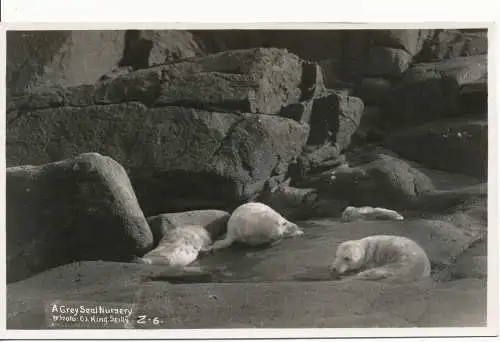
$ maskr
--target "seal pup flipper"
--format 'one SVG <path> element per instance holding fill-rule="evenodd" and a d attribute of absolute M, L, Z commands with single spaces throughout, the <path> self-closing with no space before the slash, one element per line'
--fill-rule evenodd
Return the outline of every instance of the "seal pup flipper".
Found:
<path fill-rule="evenodd" d="M 233 240 L 233 239 L 225 237 L 227 238 L 220 240 L 216 241 L 211 245 L 203 249 L 204 254 L 205 253 L 209 253 L 218 250 L 226 248 L 232 245 L 234 241 Z"/>
<path fill-rule="evenodd" d="M 355 279 L 366 280 L 378 280 L 390 278 L 395 276 L 394 271 L 386 267 L 375 267 L 377 268 L 373 268 L 365 270 L 353 276 Z"/>

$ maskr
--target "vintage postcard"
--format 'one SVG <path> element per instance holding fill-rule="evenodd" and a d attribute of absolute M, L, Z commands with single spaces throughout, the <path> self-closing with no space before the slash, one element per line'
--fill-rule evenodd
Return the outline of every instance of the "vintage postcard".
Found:
<path fill-rule="evenodd" d="M 491 49 L 496 26 L 486 23 L 341 24 L 245 24 L 118 25 L 114 28 L 86 25 L 5 25 L 5 230 L 5 294 L 2 338 L 78 339 L 95 338 L 159 339 L 389 337 L 490 336 L 498 334 L 498 232 L 493 222 L 497 214 L 496 189 L 491 187 L 491 122 L 498 112 L 490 96 L 498 54 Z"/>

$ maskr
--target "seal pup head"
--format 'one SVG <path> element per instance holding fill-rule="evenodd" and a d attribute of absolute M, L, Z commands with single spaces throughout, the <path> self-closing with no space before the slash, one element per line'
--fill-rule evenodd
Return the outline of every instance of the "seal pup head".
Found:
<path fill-rule="evenodd" d="M 303 230 L 296 224 L 292 222 L 285 220 L 284 220 L 280 223 L 281 225 L 283 237 L 290 237 L 299 236 L 304 234 Z"/>
<path fill-rule="evenodd" d="M 329 270 L 333 272 L 335 271 L 342 274 L 350 270 L 357 270 L 363 266 L 365 254 L 365 250 L 359 241 L 354 240 L 350 240 L 340 244 L 337 249 L 335 258 Z"/>

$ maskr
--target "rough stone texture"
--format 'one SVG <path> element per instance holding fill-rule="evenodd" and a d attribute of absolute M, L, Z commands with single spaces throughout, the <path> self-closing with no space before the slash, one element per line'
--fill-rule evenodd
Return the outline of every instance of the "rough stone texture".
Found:
<path fill-rule="evenodd" d="M 455 265 L 451 269 L 451 274 L 453 278 L 487 278 L 487 241 L 481 241 L 470 248 L 460 255 L 457 259 Z"/>
<path fill-rule="evenodd" d="M 160 64 L 177 61 L 189 58 L 198 57 L 206 55 L 199 41 L 191 32 L 183 30 L 128 30 L 125 34 L 125 43 L 126 45 L 121 65 L 129 65 L 135 68 L 145 68 Z"/>
<path fill-rule="evenodd" d="M 298 122 L 303 123 L 309 123 L 311 118 L 314 100 L 308 100 L 292 104 L 285 107 L 280 112 L 279 116 L 286 118 L 292 119 Z"/>
<path fill-rule="evenodd" d="M 27 164 L 42 164 L 76 155 L 88 151 L 94 151 L 111 156 L 127 169 L 142 207 L 147 215 L 196 209 L 219 209 L 257 195 L 271 176 L 283 174 L 294 157 L 299 155 L 308 135 L 308 126 L 278 116 L 247 114 L 218 113 L 178 107 L 169 107 L 149 109 L 137 103 L 125 104 L 76 108 L 65 107 L 13 114 L 7 132 L 7 162 L 9 166 Z"/>
<path fill-rule="evenodd" d="M 421 195 L 434 189 L 431 179 L 404 161 L 387 154 L 376 153 L 363 162 L 355 163 L 348 162 L 353 167 L 340 167 L 330 174 L 329 179 L 324 179 L 315 186 L 324 197 L 347 200 L 352 206 L 380 206 L 395 209 L 406 208 Z"/>
<path fill-rule="evenodd" d="M 417 55 L 421 50 L 425 41 L 432 37 L 434 30 L 422 29 L 400 29 L 386 30 L 383 29 L 379 30 L 371 30 L 371 40 L 374 45 L 403 49 L 412 56 Z"/>
<path fill-rule="evenodd" d="M 316 61 L 328 58 L 340 60 L 342 55 L 342 49 L 345 31 L 333 30 L 255 30 L 195 30 L 189 31 L 195 36 L 200 38 L 206 51 L 215 52 L 237 49 L 245 49 L 259 47 L 273 47 L 287 49 L 301 58 L 305 60 L 314 60 Z"/>
<path fill-rule="evenodd" d="M 125 67 L 115 69 L 114 75 L 105 75 L 93 85 L 81 85 L 73 87 L 47 86 L 14 96 L 9 98 L 8 109 L 36 109 L 66 106 L 90 106 L 96 104 L 116 104 L 124 102 L 138 101 L 150 107 L 170 105 L 237 113 L 249 113 L 277 114 L 286 106 L 324 95 L 325 91 L 321 70 L 317 64 L 304 61 L 284 50 L 259 48 L 250 50 L 234 50 L 133 71 Z"/>
<path fill-rule="evenodd" d="M 345 156 L 339 154 L 338 148 L 333 143 L 328 143 L 318 148 L 311 151 L 303 152 L 297 159 L 296 167 L 297 178 L 303 178 L 306 174 L 319 172 L 332 169 L 344 163 L 345 161 Z"/>
<path fill-rule="evenodd" d="M 364 108 L 363 114 L 358 128 L 352 137 L 352 142 L 351 147 L 359 146 L 368 143 L 377 142 L 381 140 L 385 137 L 385 132 L 390 124 L 386 119 L 386 112 L 385 107 L 377 106 L 371 106 L 369 105 Z"/>
<path fill-rule="evenodd" d="M 405 75 L 402 81 L 394 87 L 390 103 L 392 116 L 396 120 L 407 125 L 416 124 L 448 117 L 456 117 L 464 113 L 466 109 L 472 107 L 487 114 L 487 59 L 485 55 L 456 58 L 435 63 L 422 63 L 414 65 Z M 479 95 L 479 101 L 473 101 L 473 106 L 466 106 L 469 99 L 464 98 L 472 93 L 473 97 Z"/>
<path fill-rule="evenodd" d="M 371 45 L 370 38 L 370 30 L 348 30 L 344 32 L 344 37 L 343 52 L 341 66 L 341 73 L 340 78 L 345 81 L 356 83 L 363 77 L 363 70 Z"/>
<path fill-rule="evenodd" d="M 340 77 L 340 71 L 341 61 L 336 59 L 322 59 L 317 62 L 321 68 L 324 82 L 325 86 L 329 89 L 333 89 Z"/>
<path fill-rule="evenodd" d="M 418 162 L 427 167 L 457 173 L 461 173 L 482 179 L 487 179 L 488 151 L 488 123 L 484 120 L 477 120 L 457 119 L 438 122 L 429 123 L 392 134 L 384 141 L 384 146 L 394 151 L 403 157 Z"/>
<path fill-rule="evenodd" d="M 95 85 L 94 96 L 94 104 L 117 104 L 125 102 L 137 101 L 149 106 L 153 104 L 156 100 L 159 94 L 162 80 L 162 70 L 158 68 L 153 68 L 149 69 L 143 69 L 128 73 L 120 74 L 115 77 L 103 80 Z"/>
<path fill-rule="evenodd" d="M 16 281 L 53 267 L 77 260 L 126 260 L 138 253 L 142 253 L 152 247 L 153 239 L 150 229 L 139 205 L 127 175 L 122 166 L 112 159 L 95 153 L 85 153 L 74 158 L 39 166 L 27 165 L 7 168 L 6 182 L 7 186 L 6 200 L 7 206 L 7 282 Z"/>
<path fill-rule="evenodd" d="M 201 225 L 209 232 L 212 239 L 215 239 L 225 233 L 226 229 L 226 224 L 230 216 L 230 214 L 224 211 L 218 210 L 194 210 L 185 212 L 161 214 L 147 218 L 149 224 L 155 240 L 155 245 L 161 240 L 168 230 L 189 225 Z"/>
<path fill-rule="evenodd" d="M 471 85 L 480 84 L 487 84 L 488 67 L 487 54 L 480 54 L 482 55 L 477 55 L 465 57 L 459 57 L 438 62 L 432 63 L 423 63 L 415 64 L 415 68 L 422 68 L 426 70 L 433 70 L 437 72 L 442 73 L 455 79 L 461 88 Z"/>
<path fill-rule="evenodd" d="M 231 284 L 209 283 L 180 285 L 148 280 L 153 276 L 161 272 L 158 268 L 112 263 L 100 263 L 99 267 L 94 263 L 79 263 L 56 269 L 23 282 L 9 285 L 7 290 L 9 294 L 7 305 L 7 329 L 46 329 L 44 301 L 61 300 L 99 303 L 111 301 L 121 303 L 135 303 L 139 306 L 133 316 L 144 313 L 163 318 L 162 329 L 174 328 L 207 329 L 236 327 L 263 328 L 316 328 L 420 327 L 486 327 L 486 282 L 481 279 L 468 279 L 433 285 L 423 282 L 409 285 L 387 284 L 358 281 L 338 283 L 328 281 L 322 282 L 239 283 Z M 141 325 L 135 324 L 136 328 L 150 329 L 159 327 L 152 324 Z M 75 283 L 80 284 L 77 291 L 74 287 Z M 108 291 L 99 291 L 105 287 Z M 41 282 L 47 286 L 40 287 Z"/>
<path fill-rule="evenodd" d="M 412 60 L 412 55 L 402 49 L 398 49 L 378 46 L 372 46 L 369 51 L 363 71 L 366 76 L 394 78 L 403 75 L 409 67 Z"/>
<path fill-rule="evenodd" d="M 284 217 L 289 220 L 304 219 L 310 215 L 313 211 L 317 200 L 317 191 L 314 189 L 306 189 L 289 186 L 289 182 L 285 182 L 270 188 L 267 192 L 262 194 L 259 198 L 259 202 L 266 204 L 282 215 Z"/>
<path fill-rule="evenodd" d="M 370 78 L 364 78 L 361 82 L 356 90 L 355 95 L 361 99 L 365 105 L 382 105 L 386 104 L 391 94 L 391 82 L 387 79 L 379 77 L 372 77 Z"/>
<path fill-rule="evenodd" d="M 351 136 L 356 130 L 360 122 L 364 108 L 364 104 L 359 98 L 350 96 L 340 95 L 331 91 L 329 95 L 314 100 L 310 125 L 311 129 L 307 143 L 309 145 L 321 145 L 328 141 L 335 144 L 339 153 L 349 146 Z"/>
<path fill-rule="evenodd" d="M 463 32 L 460 30 L 446 29 L 448 30 L 435 30 L 435 33 L 424 42 L 421 52 L 415 57 L 417 61 L 428 62 L 438 60 L 450 59 L 463 56 L 469 56 L 485 54 L 487 53 L 488 47 L 487 30 L 480 32 Z"/>
<path fill-rule="evenodd" d="M 45 327 L 44 303 L 53 300 L 82 300 L 89 303 L 102 302 L 136 303 L 139 307 L 138 312 L 160 317 L 164 320 L 161 328 L 215 328 L 233 326 L 267 328 L 346 327 L 465 326 L 486 326 L 486 279 L 466 279 L 432 284 L 432 280 L 409 284 L 351 281 L 338 282 L 331 278 L 327 269 L 337 245 L 343 241 L 375 234 L 394 234 L 406 236 L 416 241 L 427 251 L 435 272 L 448 267 L 457 256 L 484 233 L 455 225 L 444 219 L 413 219 L 397 222 L 378 222 L 344 223 L 332 220 L 315 220 L 296 222 L 306 230 L 301 238 L 285 240 L 271 248 L 258 250 L 246 249 L 236 245 L 200 260 L 200 266 L 213 276 L 197 280 L 200 284 L 174 282 L 162 275 L 163 269 L 154 266 L 103 262 L 91 262 L 77 263 L 57 268 L 23 281 L 9 285 L 7 289 L 7 325 L 8 329 Z M 142 328 L 155 328 L 152 324 Z"/>
<path fill-rule="evenodd" d="M 81 30 L 73 31 L 8 31 L 7 38 L 7 87 L 13 94 L 24 90 L 34 85 L 46 83 L 64 85 L 77 85 L 96 82 L 102 74 L 104 74 L 117 65 L 122 55 L 125 43 L 123 32 L 119 31 Z"/>
<path fill-rule="evenodd" d="M 233 50 L 172 64 L 167 65 L 162 68 L 162 85 L 159 97 L 154 105 L 180 105 L 192 107 L 237 112 L 276 114 L 285 106 L 299 101 L 302 96 L 302 88 L 306 91 L 316 84 L 303 84 L 302 79 L 310 79 L 303 72 L 302 63 L 298 57 L 283 50 L 273 48 L 267 49 L 259 48 L 247 50 Z M 309 81 L 314 82 L 315 78 Z"/>
<path fill-rule="evenodd" d="M 459 103 L 460 89 L 458 84 L 454 78 L 438 72 L 415 67 L 408 71 L 403 80 L 395 86 L 389 103 L 391 118 L 394 122 L 402 125 L 409 126 L 429 121 L 433 121 L 445 117 L 453 117 L 458 115 L 459 111 Z"/>

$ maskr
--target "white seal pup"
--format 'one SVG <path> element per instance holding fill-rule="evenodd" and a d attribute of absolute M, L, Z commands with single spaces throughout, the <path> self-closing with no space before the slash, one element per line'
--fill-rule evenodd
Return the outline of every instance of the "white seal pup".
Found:
<path fill-rule="evenodd" d="M 349 206 L 345 208 L 342 214 L 341 221 L 345 222 L 349 222 L 357 220 L 404 220 L 404 217 L 396 211 L 388 209 L 377 207 L 373 207 L 367 206 L 359 207 Z"/>
<path fill-rule="evenodd" d="M 363 238 L 359 240 L 352 240 L 346 241 L 340 244 L 337 249 L 335 258 L 329 270 L 343 275 L 348 271 L 358 272 L 352 277 L 356 279 L 373 280 L 381 280 L 385 279 L 392 280 L 412 281 L 429 277 L 431 269 L 430 262 L 426 253 L 417 243 L 412 240 L 402 236 L 382 235 L 376 235 Z"/>
<path fill-rule="evenodd" d="M 235 242 L 243 243 L 251 246 L 255 246 L 275 243 L 285 238 L 302 235 L 304 231 L 294 223 L 290 222 L 269 206 L 259 202 L 250 202 L 240 206 L 234 210 L 229 219 L 227 225 L 227 232 L 224 239 L 218 240 L 211 246 L 207 248 L 207 251 L 212 251 L 229 247 Z"/>
<path fill-rule="evenodd" d="M 141 258 L 136 258 L 135 263 L 158 264 L 179 268 L 187 266 L 194 262 L 198 257 L 199 253 L 212 243 L 210 236 L 206 229 L 202 226 L 196 225 L 186 225 L 188 226 L 177 227 L 168 231 L 160 241 L 157 247 L 147 253 Z"/>

